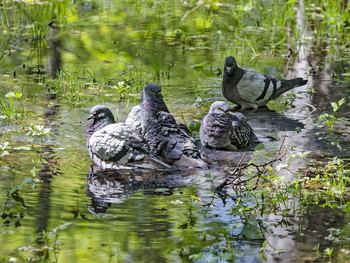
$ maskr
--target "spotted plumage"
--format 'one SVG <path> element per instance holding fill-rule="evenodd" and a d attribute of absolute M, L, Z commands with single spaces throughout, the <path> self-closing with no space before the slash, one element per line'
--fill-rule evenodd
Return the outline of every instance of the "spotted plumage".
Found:
<path fill-rule="evenodd" d="M 228 56 L 225 60 L 222 88 L 223 94 L 226 99 L 238 105 L 244 109 L 249 108 L 256 108 L 264 106 L 271 100 L 275 99 L 285 92 L 296 87 L 305 85 L 308 81 L 301 78 L 297 78 L 289 80 L 278 80 L 267 75 L 248 69 L 243 69 L 238 66 L 234 57 Z"/>
<path fill-rule="evenodd" d="M 170 166 L 160 160 L 150 152 L 148 145 L 142 137 L 132 130 L 129 126 L 124 123 L 116 123 L 112 113 L 106 106 L 98 105 L 91 109 L 87 129 L 87 145 L 89 152 L 89 154 L 94 163 L 103 169 L 131 169 L 135 168 L 152 169 L 170 168 Z"/>
<path fill-rule="evenodd" d="M 216 101 L 211 106 L 208 114 L 203 119 L 200 131 L 200 137 L 202 146 L 212 149 L 231 150 L 237 150 L 251 145 L 255 142 L 257 142 L 257 138 L 253 130 L 248 123 L 244 115 L 238 112 L 234 113 L 230 112 L 231 108 L 228 104 L 222 101 Z"/>

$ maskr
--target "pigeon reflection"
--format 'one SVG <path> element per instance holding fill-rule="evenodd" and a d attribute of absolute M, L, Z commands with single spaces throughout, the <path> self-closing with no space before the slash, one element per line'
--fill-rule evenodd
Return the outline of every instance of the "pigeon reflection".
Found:
<path fill-rule="evenodd" d="M 113 204 L 123 203 L 124 199 L 130 198 L 133 193 L 138 190 L 143 189 L 149 190 L 148 193 L 153 194 L 172 194 L 173 188 L 183 187 L 188 185 L 186 181 L 181 178 L 184 176 L 177 171 L 168 172 L 170 171 L 158 171 L 142 169 L 136 169 L 132 170 L 128 169 L 108 170 L 103 170 L 94 165 L 90 169 L 87 175 L 86 186 L 86 195 L 91 198 L 91 204 L 88 205 L 88 209 L 90 213 L 95 215 L 101 213 L 105 213 L 111 206 Z M 160 189 L 168 189 L 165 191 L 159 192 L 155 190 Z"/>
<path fill-rule="evenodd" d="M 300 130 L 305 128 L 305 124 L 304 124 L 302 119 L 299 120 L 299 115 L 294 118 L 288 117 L 283 114 L 278 113 L 265 107 L 254 110 L 247 110 L 241 111 L 245 115 L 248 120 L 248 122 L 253 128 L 256 133 L 268 134 L 270 133 L 282 131 L 293 131 Z"/>

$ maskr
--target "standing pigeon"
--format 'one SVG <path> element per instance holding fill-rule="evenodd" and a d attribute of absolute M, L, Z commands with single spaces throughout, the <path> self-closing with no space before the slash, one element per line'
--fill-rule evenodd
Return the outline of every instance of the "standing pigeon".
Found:
<path fill-rule="evenodd" d="M 141 115 L 142 131 L 145 139 L 153 152 L 163 158 L 169 163 L 173 164 L 178 167 L 185 167 L 202 168 L 207 169 L 208 165 L 202 160 L 194 140 L 184 127 L 177 124 L 173 116 L 170 114 L 161 94 L 161 86 L 152 83 L 145 86 L 142 93 L 142 97 L 141 106 L 142 110 Z"/>
<path fill-rule="evenodd" d="M 275 99 L 283 93 L 295 87 L 301 86 L 305 85 L 308 81 L 301 78 L 297 78 L 289 80 L 277 80 L 269 76 L 247 69 L 243 69 L 238 66 L 234 57 L 230 56 L 225 58 L 224 72 L 222 86 L 223 96 L 228 100 L 239 105 L 244 109 L 249 108 L 256 108 L 264 106 L 271 100 Z"/>
<path fill-rule="evenodd" d="M 151 153 L 145 140 L 124 123 L 116 123 L 113 115 L 109 108 L 103 105 L 97 105 L 92 108 L 90 112 L 89 121 L 87 127 L 87 145 L 89 152 L 89 154 L 94 163 L 103 169 L 118 169 L 122 168 L 127 169 L 139 168 L 150 169 L 159 169 L 170 168 L 170 166 L 160 160 Z"/>
<path fill-rule="evenodd" d="M 245 116 L 242 114 L 237 112 L 235 113 L 229 112 L 231 109 L 229 105 L 222 101 L 216 101 L 211 106 L 208 114 L 204 118 L 200 130 L 200 137 L 202 146 L 212 149 L 225 150 L 235 150 L 246 147 L 257 141 L 257 138 L 253 130 L 247 122 Z"/>

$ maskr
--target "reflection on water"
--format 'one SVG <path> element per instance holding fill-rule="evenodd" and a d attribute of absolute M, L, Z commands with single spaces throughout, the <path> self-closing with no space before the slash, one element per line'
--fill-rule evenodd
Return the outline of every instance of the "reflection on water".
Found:
<path fill-rule="evenodd" d="M 92 166 L 87 176 L 87 196 L 91 197 L 93 202 L 90 211 L 93 211 L 94 204 L 101 202 L 106 203 L 122 203 L 124 199 L 129 198 L 136 191 L 140 189 L 149 189 L 154 190 L 163 188 L 170 192 L 172 188 L 183 187 L 188 185 L 183 179 L 181 174 L 176 171 L 173 175 L 168 172 L 151 171 L 143 170 L 136 171 L 124 170 L 106 170 L 108 171 L 99 170 L 96 166 Z M 190 179 L 186 178 L 186 181 Z"/>
<path fill-rule="evenodd" d="M 294 210 L 284 218 L 278 215 L 258 192 L 253 197 L 248 193 L 239 197 L 232 191 L 226 196 L 219 195 L 213 190 L 243 157 L 249 161 L 259 149 L 262 162 L 270 159 L 282 144 L 293 145 L 291 153 L 311 151 L 313 156 L 349 156 L 349 125 L 345 122 L 336 127 L 336 137 L 344 151 L 329 142 L 324 128 L 316 127 L 315 119 L 320 113 L 331 112 L 330 103 L 349 96 L 347 73 L 349 63 L 327 51 L 330 45 L 328 36 L 321 43 L 318 38 L 290 41 L 301 43 L 289 58 L 283 57 L 287 47 L 277 48 L 285 37 L 285 24 L 271 36 L 271 30 L 252 25 L 263 23 L 260 16 L 256 21 L 254 15 L 260 7 L 223 1 L 219 3 L 176 1 L 150 1 L 148 8 L 136 1 L 78 1 L 71 13 L 65 8 L 51 10 L 45 3 L 29 5 L 24 8 L 28 14 L 38 10 L 39 17 L 32 24 L 19 14 L 20 24 L 11 16 L 9 23 L 27 25 L 13 34 L 8 34 L 12 27 L 2 28 L 1 49 L 0 85 L 6 91 L 23 92 L 23 102 L 28 114 L 22 123 L 8 126 L 0 125 L 1 137 L 10 142 L 10 154 L 2 158 L 0 170 L 2 211 L 11 211 L 13 218 L 0 227 L 0 260 L 7 261 L 12 257 L 26 261 L 81 262 L 322 262 L 316 255 L 322 255 L 324 250 L 336 246 L 327 237 L 331 228 L 345 230 L 349 220 L 346 213 L 314 205 L 308 206 L 293 199 L 280 206 L 294 205 Z M 158 82 L 162 85 L 164 98 L 177 119 L 188 123 L 201 121 L 213 101 L 223 99 L 221 92 L 221 72 L 226 55 L 236 55 L 244 66 L 282 74 L 287 63 L 287 78 L 302 77 L 310 79 L 308 85 L 289 92 L 296 95 L 290 105 L 281 99 L 273 102 L 283 110 L 274 111 L 266 108 L 244 112 L 256 133 L 278 139 L 262 143 L 247 153 L 237 152 L 202 151 L 203 156 L 212 161 L 213 170 L 209 176 L 199 171 L 175 171 L 171 173 L 153 173 L 142 171 L 98 171 L 94 166 L 86 174 L 91 164 L 85 145 L 85 120 L 92 105 L 105 104 L 114 109 L 120 120 L 124 120 L 131 106 L 139 101 L 140 95 L 137 90 L 149 82 Z M 39 142 L 25 135 L 27 127 L 32 124 L 45 124 L 54 133 L 44 140 L 44 148 L 40 148 Z M 33 166 L 41 182 L 19 190 L 19 196 L 7 193 L 31 175 Z M 49 33 L 34 37 L 29 30 L 40 24 Z M 349 117 L 349 105 L 344 103 L 336 117 Z M 0 16 L 4 19 L 13 12 L 21 12 L 20 7 L 5 14 L 6 6 L 2 5 Z M 55 235 L 50 231 L 68 222 L 72 224 Z M 299 160 L 292 160 L 291 168 L 295 170 L 306 165 Z M 55 88 L 45 82 L 49 75 L 57 80 Z M 298 13 L 299 25 L 308 24 L 303 14 Z M 304 1 L 280 2 L 283 7 L 296 3 L 300 6 Z M 294 173 L 281 173 L 287 179 L 294 179 Z M 20 6 L 33 1 L 12 1 Z M 244 22 L 242 36 L 237 28 Z M 47 75 L 43 74 L 43 65 L 47 65 Z M 57 23 L 53 23 L 51 15 L 57 16 Z M 55 1 L 65 5 L 70 1 Z M 16 222 L 20 222 L 21 227 L 15 228 Z M 308 38 L 313 32 L 304 32 Z M 265 239 L 269 242 L 261 249 Z M 24 207 L 20 197 L 26 202 Z"/>

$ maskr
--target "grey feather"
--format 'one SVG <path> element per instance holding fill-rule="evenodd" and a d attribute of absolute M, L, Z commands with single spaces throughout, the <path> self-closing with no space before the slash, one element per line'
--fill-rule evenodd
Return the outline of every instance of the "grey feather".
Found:
<path fill-rule="evenodd" d="M 118 169 L 122 168 L 127 169 L 139 168 L 148 169 L 159 169 L 170 168 L 170 166 L 157 158 L 150 150 L 144 139 L 124 123 L 116 123 L 112 113 L 106 106 L 98 105 L 91 109 L 87 129 L 87 144 L 90 156 L 94 163 L 103 169 Z"/>
<path fill-rule="evenodd" d="M 136 133 L 140 135 L 142 134 L 141 117 L 141 106 L 139 105 L 137 105 L 133 107 L 129 113 L 126 120 L 125 119 L 125 124 L 132 128 Z"/>
<path fill-rule="evenodd" d="M 238 66 L 234 57 L 230 56 L 225 59 L 224 72 L 222 84 L 222 89 L 224 97 L 228 100 L 236 104 L 240 105 L 243 109 L 248 108 L 256 108 L 264 106 L 271 100 L 276 98 L 285 92 L 296 87 L 305 85 L 308 81 L 301 78 L 297 78 L 289 80 L 278 80 L 267 75 L 251 70 L 243 69 Z"/>
<path fill-rule="evenodd" d="M 249 146 L 258 141 L 254 131 L 248 123 L 244 115 L 240 113 L 234 113 L 230 112 L 231 108 L 228 104 L 222 101 L 217 101 L 212 104 L 208 114 L 203 119 L 200 131 L 200 137 L 202 146 L 212 149 L 235 150 Z"/>
<path fill-rule="evenodd" d="M 183 125 L 178 125 L 172 115 L 170 114 L 161 94 L 161 87 L 156 84 L 152 83 L 145 86 L 142 93 L 141 107 L 142 109 L 141 113 L 142 133 L 153 153 L 164 158 L 167 162 L 178 166 L 202 168 L 206 169 L 208 166 L 201 158 L 194 140 Z"/>
<path fill-rule="evenodd" d="M 173 116 L 169 113 L 161 111 L 157 113 L 155 117 L 148 126 L 148 129 L 145 133 L 144 137 L 153 152 L 162 157 L 169 163 L 173 164 L 178 167 L 190 167 L 207 169 L 208 166 L 201 158 L 194 139 L 184 130 L 178 126 Z"/>

